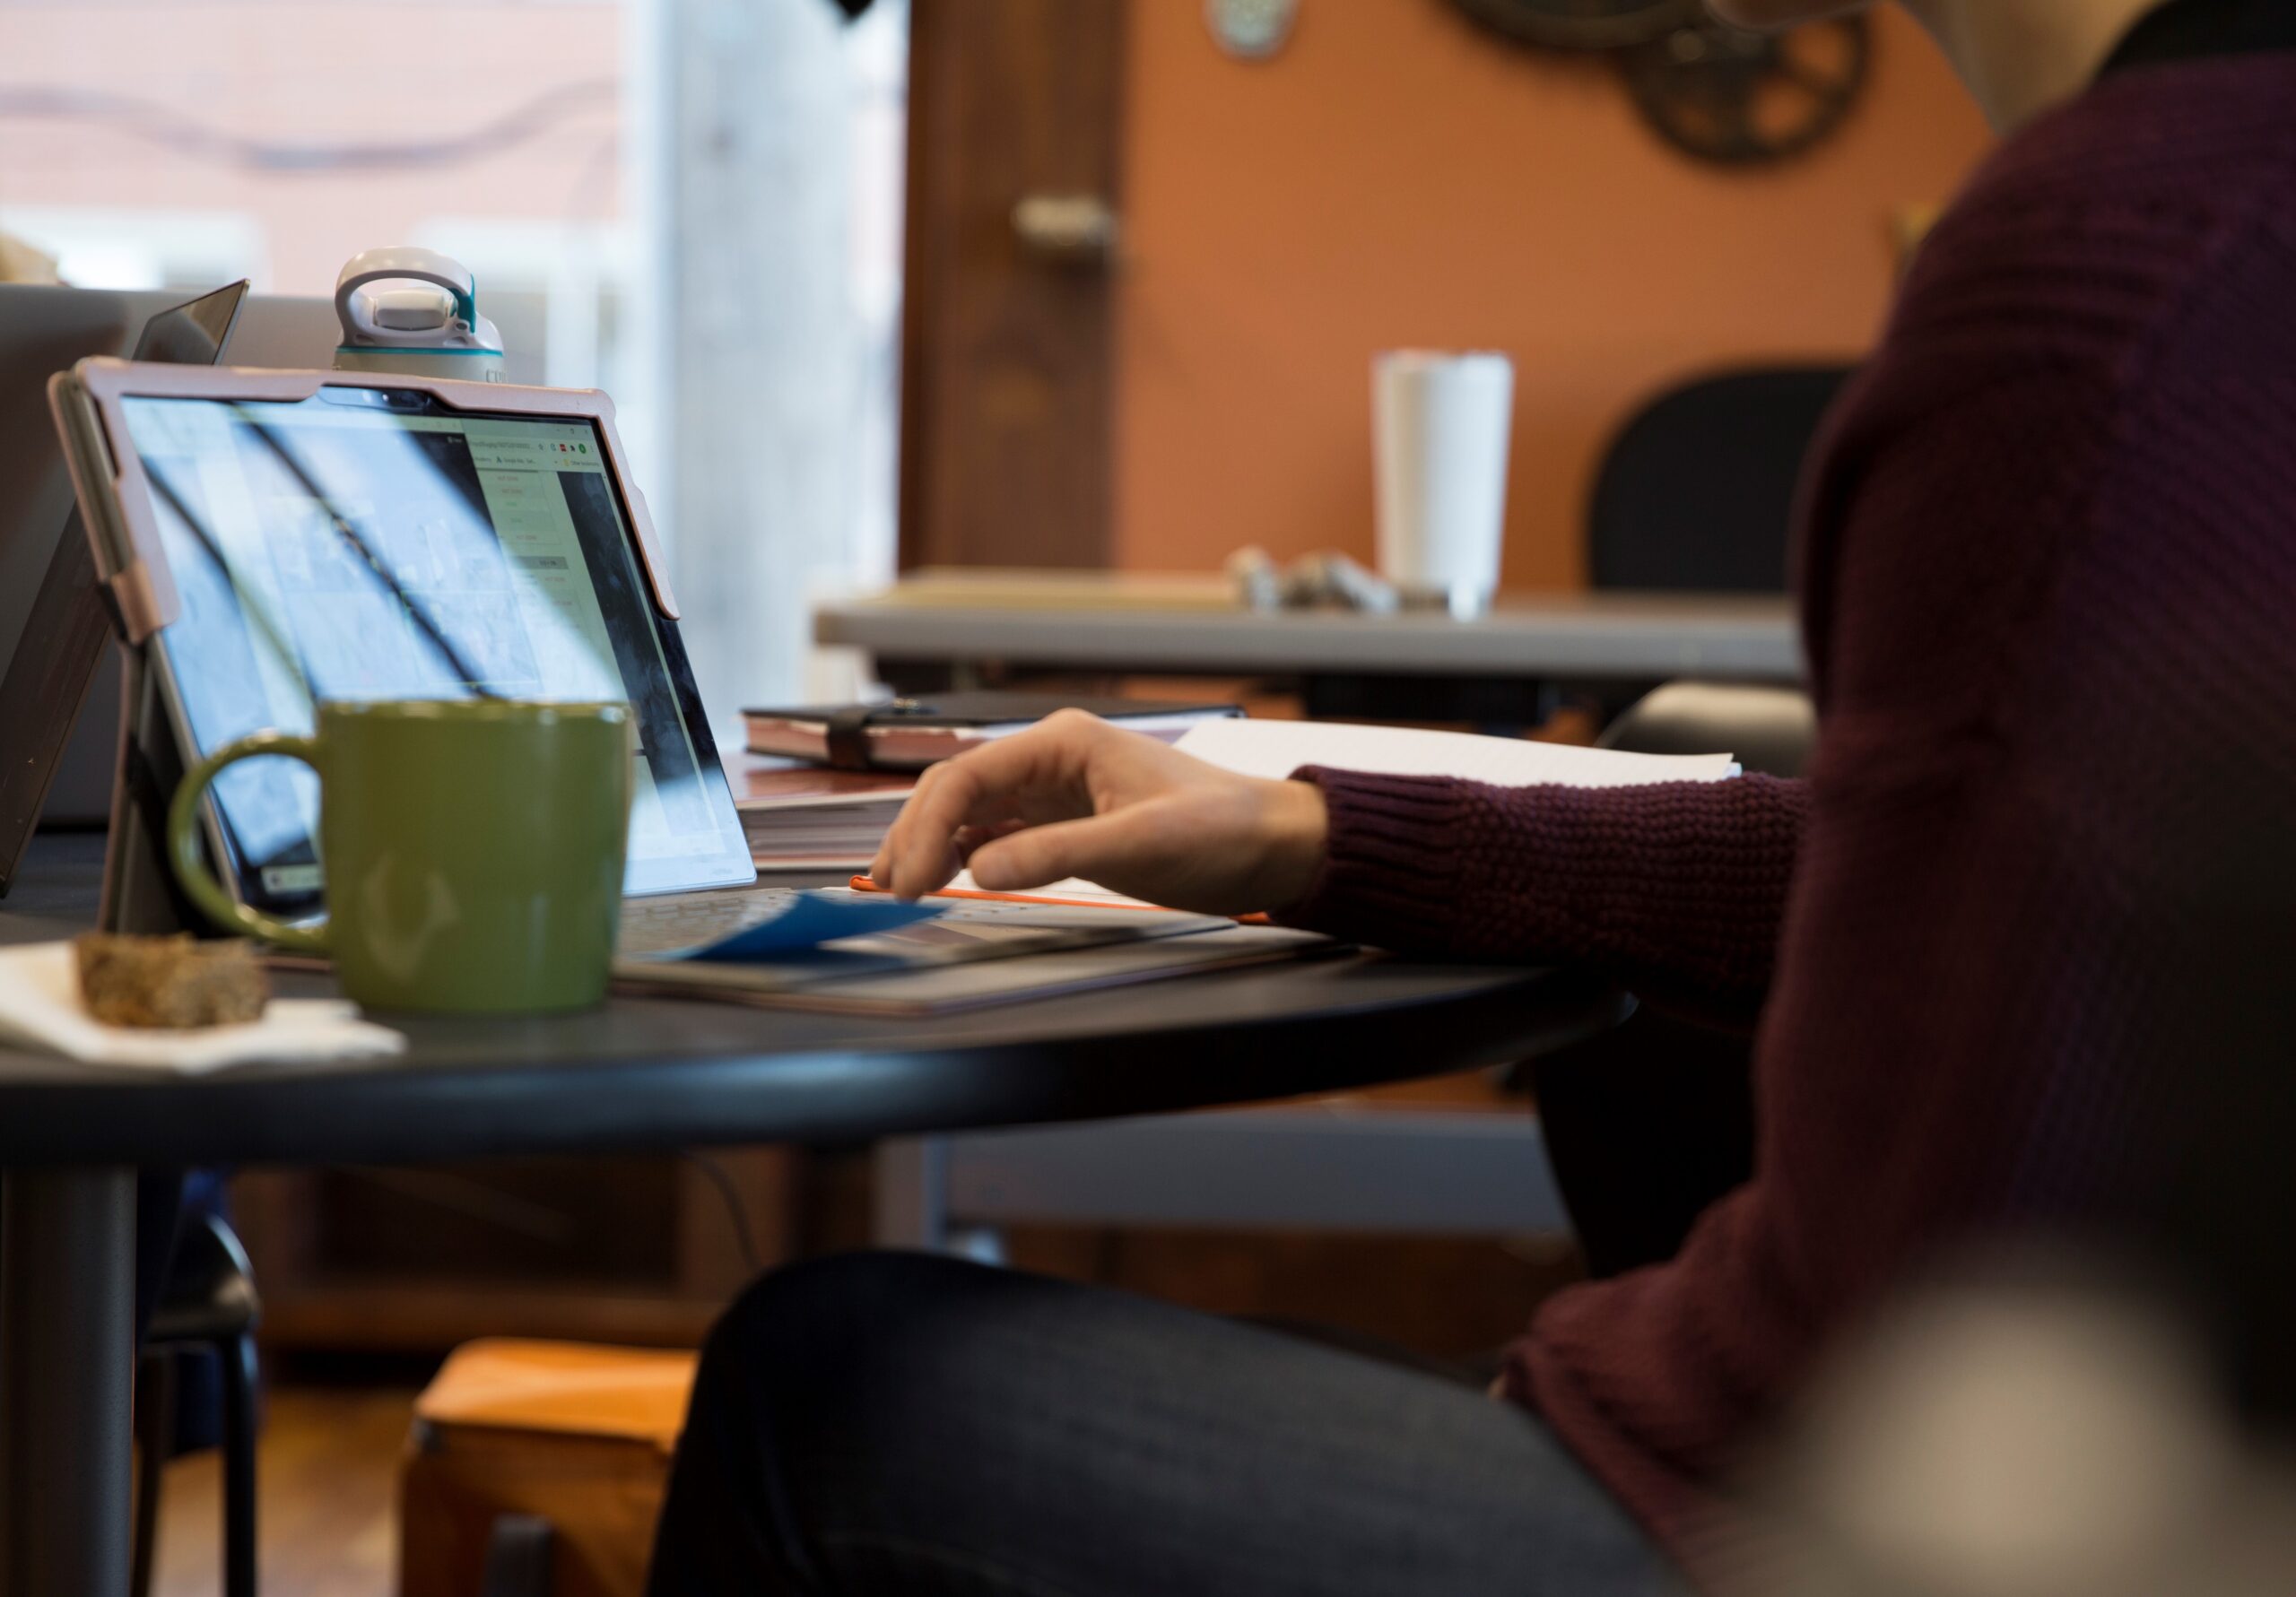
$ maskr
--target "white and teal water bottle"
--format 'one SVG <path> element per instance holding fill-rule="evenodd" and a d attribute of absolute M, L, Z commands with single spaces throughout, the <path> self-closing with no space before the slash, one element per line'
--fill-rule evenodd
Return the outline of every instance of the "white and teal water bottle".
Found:
<path fill-rule="evenodd" d="M 462 264 L 439 252 L 410 245 L 370 249 L 347 261 L 338 279 L 334 300 L 343 335 L 333 363 L 336 370 L 455 378 L 486 382 L 507 382 L 500 337 L 494 325 L 476 310 L 474 276 Z"/>

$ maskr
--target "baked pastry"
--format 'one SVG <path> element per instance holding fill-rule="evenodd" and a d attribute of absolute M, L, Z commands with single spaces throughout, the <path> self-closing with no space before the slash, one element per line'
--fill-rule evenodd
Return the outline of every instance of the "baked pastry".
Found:
<path fill-rule="evenodd" d="M 74 941 L 81 987 L 89 1013 L 101 1023 L 140 1029 L 187 1029 L 257 1020 L 269 999 L 269 980 L 248 941 L 201 942 L 187 934 L 146 937 L 91 933 Z"/>

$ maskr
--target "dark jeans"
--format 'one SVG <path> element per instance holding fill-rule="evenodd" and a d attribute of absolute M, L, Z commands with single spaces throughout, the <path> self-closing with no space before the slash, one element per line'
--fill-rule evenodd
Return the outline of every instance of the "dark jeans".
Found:
<path fill-rule="evenodd" d="M 785 1270 L 753 1286 L 716 1328 L 705 1353 L 657 1540 L 649 1590 L 657 1597 L 763 1597 L 769 1593 L 966 1594 L 970 1597 L 1273 1597 L 1312 1593 L 1608 1597 L 1681 1590 L 1652 1543 L 1531 1414 L 1430 1375 L 1130 1296 L 929 1256 L 857 1254 Z"/>

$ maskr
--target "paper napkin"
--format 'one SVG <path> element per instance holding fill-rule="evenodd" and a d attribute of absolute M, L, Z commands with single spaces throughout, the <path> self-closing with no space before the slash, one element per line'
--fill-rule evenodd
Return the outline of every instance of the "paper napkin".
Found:
<path fill-rule="evenodd" d="M 397 1054 L 407 1046 L 402 1033 L 358 1019 L 356 1006 L 347 1001 L 273 999 L 258 1021 L 186 1030 L 132 1029 L 103 1024 L 88 1014 L 82 997 L 74 948 L 68 942 L 0 948 L 0 1046 L 47 1053 L 91 1063 L 177 1074 L 200 1074 L 239 1064 L 264 1062 L 306 1063 L 378 1057 Z"/>

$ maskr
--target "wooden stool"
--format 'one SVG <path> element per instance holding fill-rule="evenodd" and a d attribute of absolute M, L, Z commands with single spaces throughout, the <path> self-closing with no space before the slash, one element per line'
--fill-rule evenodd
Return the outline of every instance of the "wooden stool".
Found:
<path fill-rule="evenodd" d="M 544 1341 L 488 1339 L 458 1348 L 419 1400 L 401 1482 L 401 1597 L 639 1597 L 676 1437 L 683 1427 L 696 1363 L 695 1354 Z"/>

